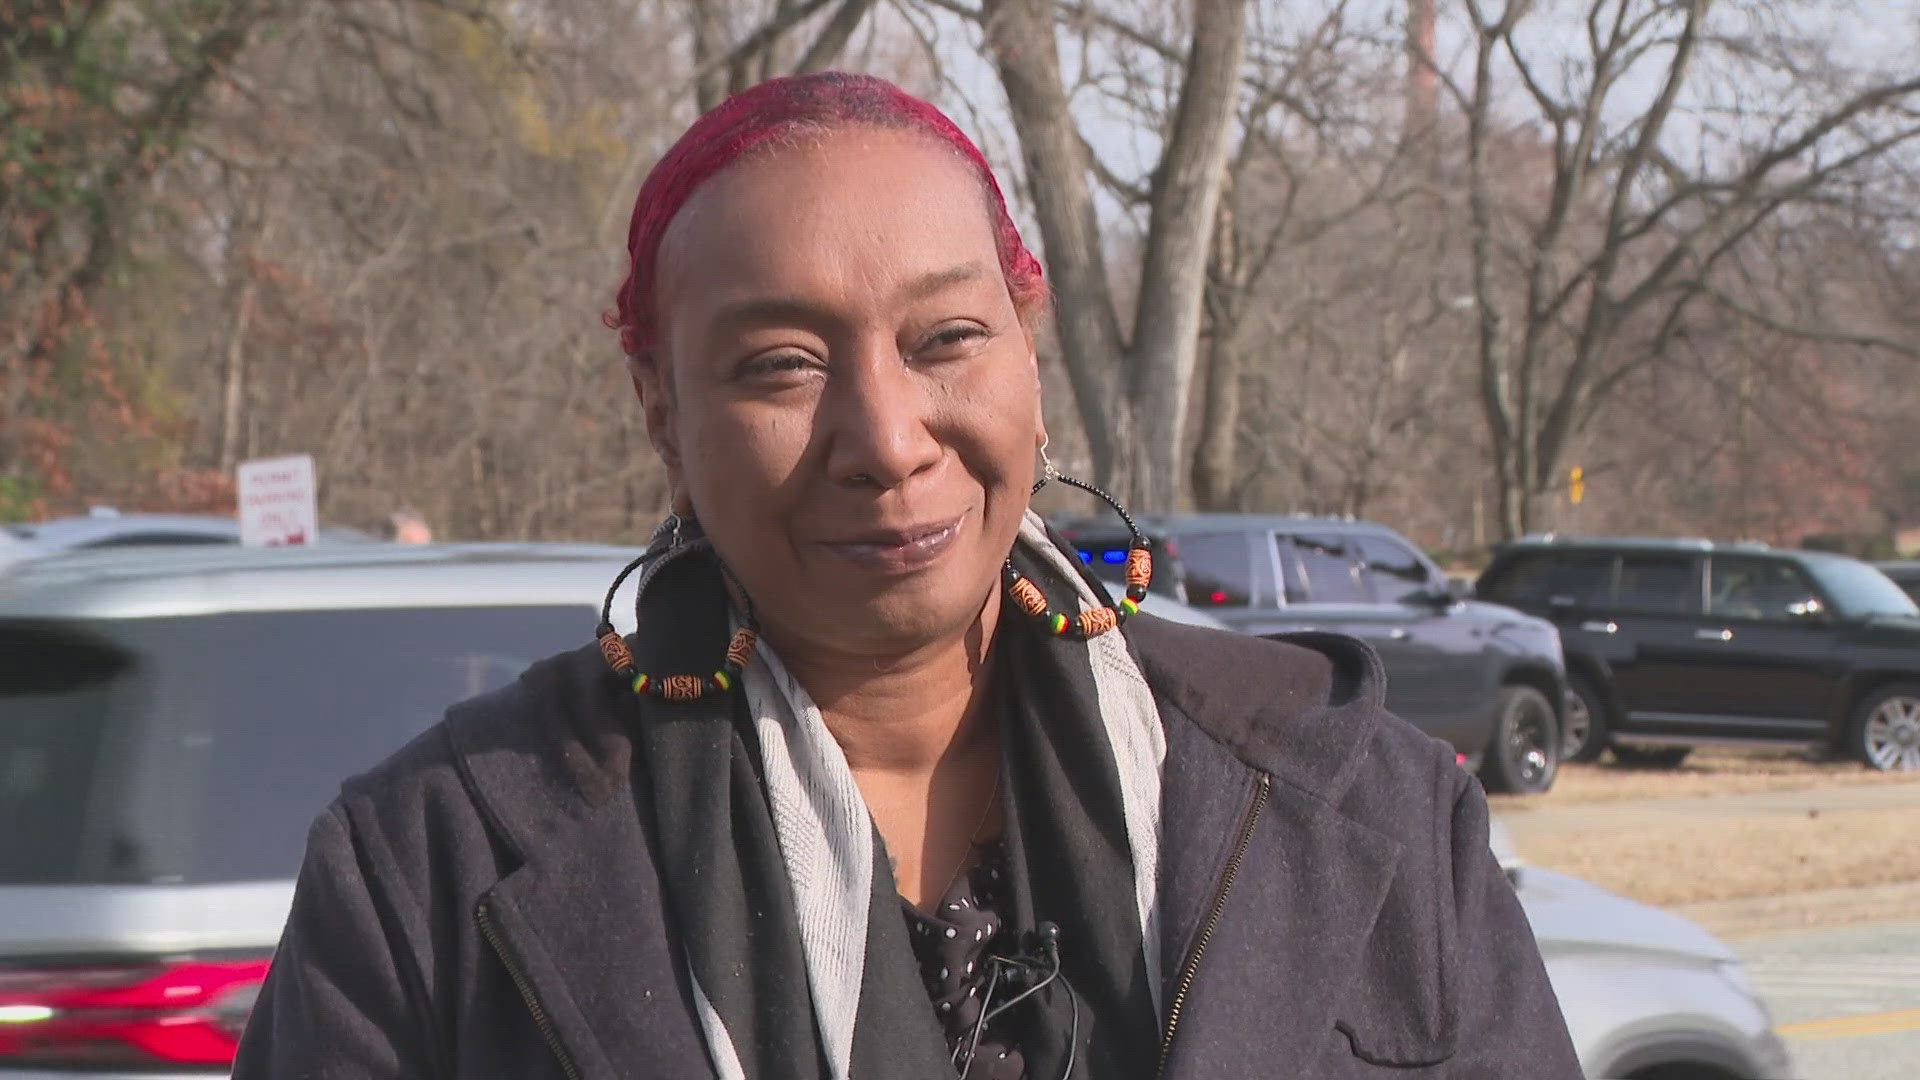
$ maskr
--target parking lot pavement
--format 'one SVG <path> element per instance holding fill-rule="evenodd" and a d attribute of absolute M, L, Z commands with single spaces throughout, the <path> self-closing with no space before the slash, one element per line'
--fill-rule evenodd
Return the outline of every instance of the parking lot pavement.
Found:
<path fill-rule="evenodd" d="M 1920 1075 L 1920 920 L 1875 923 L 1820 930 L 1802 930 L 1735 936 L 1729 942 L 1739 951 L 1791 1050 L 1800 1080 L 1909 1080 Z"/>

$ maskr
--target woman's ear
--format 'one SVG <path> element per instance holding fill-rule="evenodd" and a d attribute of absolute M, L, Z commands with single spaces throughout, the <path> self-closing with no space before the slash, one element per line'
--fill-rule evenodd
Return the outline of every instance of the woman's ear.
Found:
<path fill-rule="evenodd" d="M 670 382 L 666 377 L 661 363 L 651 355 L 627 357 L 627 367 L 637 396 L 641 404 L 649 441 L 667 469 L 670 489 L 677 493 L 682 490 L 682 459 L 677 432 L 676 413 Z"/>
<path fill-rule="evenodd" d="M 1046 422 L 1044 405 L 1037 353 L 1030 353 L 1030 362 L 1033 372 L 1035 385 L 1034 404 L 1034 419 L 1036 434 L 1036 445 L 1043 452 L 1049 440 Z"/>

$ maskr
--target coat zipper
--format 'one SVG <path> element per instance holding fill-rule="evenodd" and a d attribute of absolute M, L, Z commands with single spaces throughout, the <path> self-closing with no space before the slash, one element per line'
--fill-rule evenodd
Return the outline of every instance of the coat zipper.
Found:
<path fill-rule="evenodd" d="M 1161 1078 L 1165 1077 L 1173 1041 L 1180 1023 L 1183 1008 L 1197 974 L 1199 964 L 1218 925 L 1271 788 L 1271 776 L 1260 772 L 1253 799 L 1245 818 L 1235 847 L 1228 860 L 1197 941 L 1183 964 L 1174 997 L 1170 1005 L 1160 1047 L 1160 1057 L 1155 1076 Z"/>
<path fill-rule="evenodd" d="M 536 1024 L 569 1080 L 580 1080 L 580 1074 L 569 1055 L 559 1040 L 548 1015 L 537 999 L 530 984 L 504 947 L 491 920 L 488 902 L 483 900 L 476 909 L 478 926 L 520 993 Z"/>

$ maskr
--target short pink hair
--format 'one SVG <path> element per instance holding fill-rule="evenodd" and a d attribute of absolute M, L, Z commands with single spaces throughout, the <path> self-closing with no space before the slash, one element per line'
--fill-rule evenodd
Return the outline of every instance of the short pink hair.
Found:
<path fill-rule="evenodd" d="M 655 346 L 659 320 L 655 305 L 659 247 L 671 221 L 700 186 L 751 151 L 783 139 L 856 125 L 926 132 L 954 150 L 973 167 L 987 193 L 1003 275 L 1017 308 L 1027 314 L 1046 302 L 1047 290 L 1041 265 L 1024 244 L 986 159 L 973 141 L 936 107 L 879 78 L 836 71 L 773 79 L 738 93 L 698 119 L 654 166 L 638 191 L 628 237 L 629 270 L 605 322 L 619 332 L 621 347 L 630 358 L 645 355 Z"/>

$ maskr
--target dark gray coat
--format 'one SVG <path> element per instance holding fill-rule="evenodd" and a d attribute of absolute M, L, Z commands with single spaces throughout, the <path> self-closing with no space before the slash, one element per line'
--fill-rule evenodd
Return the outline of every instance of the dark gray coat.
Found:
<path fill-rule="evenodd" d="M 1160 904 L 1169 1009 L 1166 1078 L 1440 1078 L 1572 1080 L 1580 1071 L 1523 912 L 1488 847 L 1486 800 L 1447 748 L 1382 711 L 1382 675 L 1373 654 L 1348 639 L 1312 635 L 1289 645 L 1139 617 L 1126 629 L 1167 725 Z M 648 837 L 629 779 L 633 745 L 622 728 L 632 706 L 593 648 L 538 664 L 513 686 L 452 709 L 446 720 L 382 766 L 350 783 L 314 826 L 286 934 L 241 1049 L 235 1077 L 682 1078 L 712 1076 Z"/>

